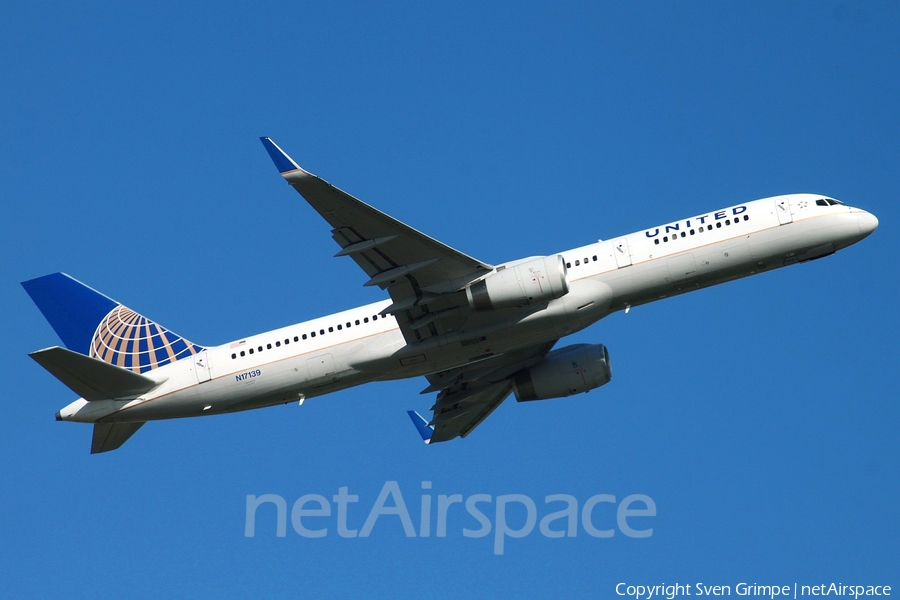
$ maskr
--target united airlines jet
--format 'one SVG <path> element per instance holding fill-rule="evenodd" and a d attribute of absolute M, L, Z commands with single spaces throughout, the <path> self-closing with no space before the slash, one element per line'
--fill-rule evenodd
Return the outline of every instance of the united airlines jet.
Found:
<path fill-rule="evenodd" d="M 792 194 L 751 201 L 546 256 L 533 256 L 493 266 L 453 249 L 366 204 L 301 168 L 269 138 L 260 138 L 282 177 L 328 222 L 340 256 L 354 260 L 368 277 L 364 284 L 385 289 L 390 299 L 215 346 L 197 345 L 61 272 L 24 282 L 23 286 L 65 344 L 33 352 L 30 356 L 80 397 L 56 413 L 57 420 L 93 423 L 92 454 L 117 449 L 147 421 L 227 413 L 304 400 L 368 382 L 422 376 L 429 382 L 423 393 L 436 393 L 430 421 L 411 410 L 409 414 L 425 442 L 437 443 L 468 435 L 512 393 L 519 402 L 565 397 L 597 388 L 611 381 L 610 355 L 603 344 L 576 344 L 554 348 L 561 338 L 587 327 L 613 312 L 781 267 L 825 257 L 865 238 L 875 230 L 879 220 L 868 212 L 818 194 Z"/>

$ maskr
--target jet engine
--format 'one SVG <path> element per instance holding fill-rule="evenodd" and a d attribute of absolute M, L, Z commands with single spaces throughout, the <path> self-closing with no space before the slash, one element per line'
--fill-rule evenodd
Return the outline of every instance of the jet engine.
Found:
<path fill-rule="evenodd" d="M 576 344 L 553 351 L 540 362 L 517 373 L 513 379 L 515 395 L 519 402 L 564 397 L 594 389 L 611 381 L 611 369 L 609 355 L 605 345 Z"/>
<path fill-rule="evenodd" d="M 501 266 L 493 273 L 467 287 L 466 292 L 469 305 L 474 310 L 478 311 L 511 307 L 520 307 L 550 301 L 564 296 L 568 291 L 565 262 L 561 254 L 531 259 L 506 267 Z"/>

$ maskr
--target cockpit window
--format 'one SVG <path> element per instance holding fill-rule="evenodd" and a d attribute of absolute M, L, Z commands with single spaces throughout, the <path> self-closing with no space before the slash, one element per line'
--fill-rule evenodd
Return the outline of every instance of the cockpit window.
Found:
<path fill-rule="evenodd" d="M 827 201 L 824 199 L 820 199 L 816 201 L 816 205 L 819 206 L 827 206 L 829 205 Z"/>
<path fill-rule="evenodd" d="M 815 202 L 819 206 L 844 205 L 843 203 L 837 200 L 828 198 L 823 198 L 825 199 L 820 199 Z"/>

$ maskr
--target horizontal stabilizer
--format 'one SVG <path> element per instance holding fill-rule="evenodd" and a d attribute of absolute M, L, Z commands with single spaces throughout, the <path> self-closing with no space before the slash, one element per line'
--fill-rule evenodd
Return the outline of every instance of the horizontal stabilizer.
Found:
<path fill-rule="evenodd" d="M 423 440 L 425 444 L 429 444 L 434 430 L 434 426 L 429 426 L 426 420 L 415 411 L 407 411 L 416 428 Z"/>
<path fill-rule="evenodd" d="M 140 396 L 158 385 L 156 381 L 127 369 L 110 364 L 61 347 L 52 347 L 31 353 L 32 358 L 78 395 L 86 400 L 128 399 Z"/>
<path fill-rule="evenodd" d="M 102 423 L 96 423 L 94 426 L 91 450 L 91 454 L 106 452 L 117 449 L 127 441 L 146 422 L 133 422 L 129 423 L 116 423 L 112 424 Z"/>

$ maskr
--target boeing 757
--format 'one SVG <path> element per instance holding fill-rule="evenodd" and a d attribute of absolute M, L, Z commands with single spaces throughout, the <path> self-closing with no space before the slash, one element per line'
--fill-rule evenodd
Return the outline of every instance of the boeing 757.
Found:
<path fill-rule="evenodd" d="M 424 376 L 429 383 L 422 393 L 436 393 L 429 421 L 411 410 L 409 414 L 425 442 L 436 443 L 467 436 L 512 393 L 519 402 L 565 397 L 598 388 L 612 380 L 609 352 L 603 344 L 575 344 L 554 348 L 561 338 L 583 329 L 614 312 L 759 273 L 828 256 L 867 237 L 879 224 L 873 214 L 819 194 L 791 194 L 745 202 L 546 256 L 532 256 L 494 266 L 457 251 L 366 204 L 301 168 L 269 138 L 260 139 L 281 175 L 328 223 L 340 257 L 350 257 L 366 274 L 365 286 L 376 286 L 387 292 L 389 299 L 219 345 L 199 346 L 61 272 L 26 281 L 23 286 L 64 343 L 29 355 L 80 397 L 56 413 L 57 420 L 93 423 L 92 454 L 117 449 L 147 421 L 228 413 L 305 400 L 368 382 Z"/>

